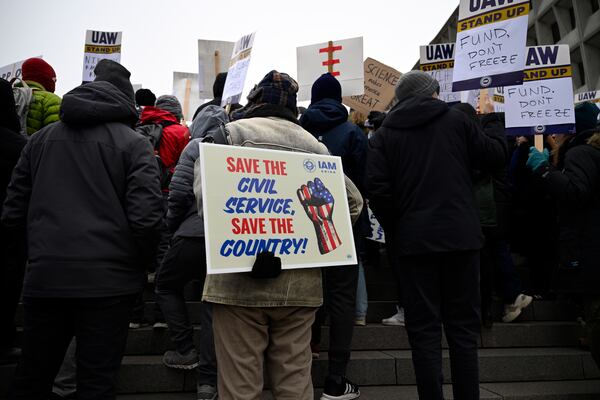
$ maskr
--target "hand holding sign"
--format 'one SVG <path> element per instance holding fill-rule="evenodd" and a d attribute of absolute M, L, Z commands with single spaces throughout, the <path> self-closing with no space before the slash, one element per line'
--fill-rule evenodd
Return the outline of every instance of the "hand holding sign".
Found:
<path fill-rule="evenodd" d="M 314 225 L 318 241 L 319 250 L 321 254 L 326 254 L 336 249 L 342 243 L 335 229 L 332 218 L 334 203 L 334 199 L 330 192 L 319 178 L 315 178 L 314 182 L 309 181 L 306 185 L 302 185 L 297 191 L 298 197 L 307 215 Z"/>

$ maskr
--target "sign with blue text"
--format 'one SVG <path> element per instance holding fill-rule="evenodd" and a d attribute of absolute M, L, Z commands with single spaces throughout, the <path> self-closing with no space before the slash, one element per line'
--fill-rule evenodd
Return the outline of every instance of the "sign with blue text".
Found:
<path fill-rule="evenodd" d="M 530 0 L 460 0 L 455 55 L 455 65 L 453 77 L 453 91 L 459 91 L 513 85 L 520 85 L 523 81 L 523 71 L 525 67 L 526 49 L 526 40 L 530 7 Z"/>
<path fill-rule="evenodd" d="M 572 68 L 570 60 L 570 51 L 568 45 L 552 45 L 528 47 L 527 64 L 525 72 L 524 84 L 519 86 L 509 86 L 504 88 L 506 130 L 508 135 L 561 134 L 575 133 L 575 121 L 572 82 Z"/>
<path fill-rule="evenodd" d="M 200 143 L 200 152 L 203 210 L 208 274 L 243 272 L 250 271 L 258 253 L 268 250 L 281 259 L 283 269 L 319 267 L 356 264 L 357 262 L 342 165 L 340 157 L 243 147 Z"/>
<path fill-rule="evenodd" d="M 84 48 L 84 58 L 82 78 L 82 82 L 89 82 L 94 81 L 95 77 L 94 70 L 98 62 L 103 59 L 108 59 L 120 63 L 121 53 L 122 32 L 110 32 L 87 30 Z"/>
<path fill-rule="evenodd" d="M 17 62 L 10 64 L 0 68 L 0 78 L 5 80 L 10 81 L 15 78 L 22 79 L 22 65 L 26 60 L 22 60 Z M 38 58 L 42 58 L 41 54 L 40 56 L 35 57 Z"/>

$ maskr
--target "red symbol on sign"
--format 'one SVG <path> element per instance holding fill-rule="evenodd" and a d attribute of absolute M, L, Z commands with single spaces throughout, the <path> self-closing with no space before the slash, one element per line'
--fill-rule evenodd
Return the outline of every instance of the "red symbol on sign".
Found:
<path fill-rule="evenodd" d="M 328 41 L 328 47 L 319 49 L 319 53 L 327 53 L 328 57 L 327 61 L 322 61 L 322 65 L 328 67 L 328 72 L 335 76 L 339 76 L 341 72 L 337 71 L 333 71 L 333 66 L 340 63 L 340 59 L 333 59 L 333 52 L 342 50 L 342 46 L 334 46 L 332 41 Z"/>

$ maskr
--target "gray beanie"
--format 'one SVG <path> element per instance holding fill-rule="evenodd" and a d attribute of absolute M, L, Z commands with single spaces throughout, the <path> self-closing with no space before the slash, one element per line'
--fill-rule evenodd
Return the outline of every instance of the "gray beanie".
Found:
<path fill-rule="evenodd" d="M 430 75 L 420 70 L 412 70 L 401 76 L 395 89 L 396 98 L 399 99 L 418 95 L 425 96 L 432 96 L 435 92 L 439 93 L 440 87 L 438 81 Z"/>
<path fill-rule="evenodd" d="M 162 95 L 156 100 L 155 107 L 171 113 L 179 120 L 183 119 L 182 109 L 181 105 L 179 101 L 175 96 L 169 95 Z"/>

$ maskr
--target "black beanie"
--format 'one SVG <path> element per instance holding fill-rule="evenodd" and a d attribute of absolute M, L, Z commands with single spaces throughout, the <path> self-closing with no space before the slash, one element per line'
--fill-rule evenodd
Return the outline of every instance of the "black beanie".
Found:
<path fill-rule="evenodd" d="M 114 61 L 106 59 L 103 59 L 98 62 L 94 70 L 96 76 L 95 81 L 105 81 L 112 84 L 133 101 L 134 101 L 134 93 L 132 85 L 129 79 L 131 74 L 124 66 Z"/>
<path fill-rule="evenodd" d="M 322 75 L 313 83 L 311 91 L 311 103 L 314 103 L 326 98 L 331 99 L 342 102 L 342 90 L 341 86 L 339 82 L 331 73 L 326 73 Z"/>
<path fill-rule="evenodd" d="M 596 105 L 590 102 L 584 102 L 576 106 L 574 110 L 575 111 L 576 131 L 578 134 L 582 132 L 587 130 L 596 128 L 598 121 L 598 116 L 600 111 Z"/>
<path fill-rule="evenodd" d="M 217 73 L 213 86 L 213 96 L 216 98 L 221 98 L 223 93 L 227 76 L 227 72 L 223 72 L 218 74 Z"/>
<path fill-rule="evenodd" d="M 154 105 L 156 101 L 156 97 L 152 91 L 148 89 L 142 88 L 135 92 L 135 101 L 138 106 L 154 106 Z"/>

